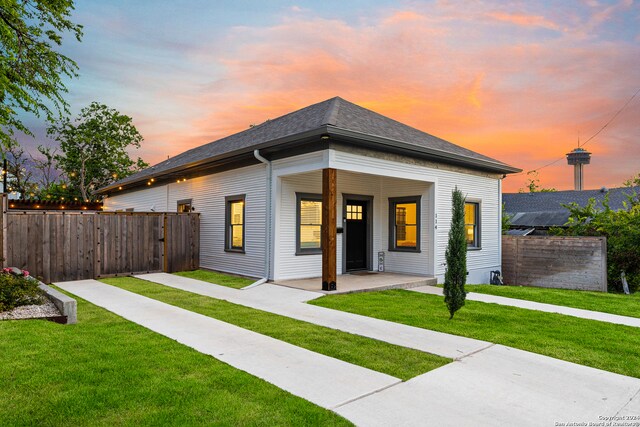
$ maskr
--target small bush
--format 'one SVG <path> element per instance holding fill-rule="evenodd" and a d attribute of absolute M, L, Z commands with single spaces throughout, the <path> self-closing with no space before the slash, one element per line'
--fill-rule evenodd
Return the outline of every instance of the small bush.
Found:
<path fill-rule="evenodd" d="M 569 220 L 564 228 L 551 229 L 551 234 L 566 236 L 605 236 L 607 240 L 607 253 L 608 283 L 610 291 L 622 292 L 623 288 L 621 277 L 621 273 L 625 273 L 629 288 L 632 293 L 640 290 L 640 175 L 624 183 L 628 188 L 624 208 L 616 211 L 611 209 L 609 205 L 609 197 L 607 193 L 600 208 L 592 197 L 584 208 L 575 203 L 564 205 L 570 212 Z"/>
<path fill-rule="evenodd" d="M 15 275 L 5 270 L 0 273 L 0 312 L 11 310 L 20 306 L 36 304 L 38 305 L 44 303 L 44 292 L 38 288 L 38 281 L 26 275 Z"/>

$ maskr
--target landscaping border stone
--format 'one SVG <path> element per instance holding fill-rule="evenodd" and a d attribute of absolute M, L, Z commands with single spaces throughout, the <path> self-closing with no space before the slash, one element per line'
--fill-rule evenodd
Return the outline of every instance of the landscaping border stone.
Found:
<path fill-rule="evenodd" d="M 45 292 L 48 299 L 54 304 L 61 314 L 64 319 L 51 319 L 59 323 L 66 324 L 77 324 L 77 304 L 76 300 L 51 287 L 39 281 L 39 288 Z"/>

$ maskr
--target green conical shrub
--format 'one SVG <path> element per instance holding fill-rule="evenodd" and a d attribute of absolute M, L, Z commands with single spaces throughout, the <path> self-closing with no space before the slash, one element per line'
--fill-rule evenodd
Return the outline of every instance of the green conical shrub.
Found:
<path fill-rule="evenodd" d="M 448 244 L 445 255 L 446 259 L 446 267 L 444 287 L 445 303 L 450 313 L 450 319 L 452 319 L 456 311 L 460 309 L 465 303 L 466 293 L 464 287 L 466 282 L 467 270 L 466 264 L 467 248 L 467 244 L 465 236 L 465 219 L 464 215 L 465 203 L 465 198 L 460 190 L 456 187 L 452 194 L 452 214 L 451 227 L 449 231 Z"/>

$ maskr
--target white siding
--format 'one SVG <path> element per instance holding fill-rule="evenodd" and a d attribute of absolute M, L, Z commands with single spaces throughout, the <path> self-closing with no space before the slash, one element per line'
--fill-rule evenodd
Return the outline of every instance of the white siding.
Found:
<path fill-rule="evenodd" d="M 137 212 L 148 212 L 152 211 L 161 212 L 168 210 L 167 201 L 167 186 L 152 186 L 139 191 L 125 193 L 121 195 L 110 197 L 104 200 L 104 209 L 109 211 L 122 210 L 133 208 Z"/>
<path fill-rule="evenodd" d="M 433 266 L 430 260 L 432 228 L 431 184 L 423 182 L 343 171 L 338 171 L 337 184 L 338 188 L 337 207 L 338 227 L 343 219 L 343 194 L 373 196 L 372 212 L 373 216 L 372 269 L 377 270 L 377 255 L 379 251 L 386 251 L 385 271 L 413 274 L 432 275 Z M 277 280 L 312 277 L 317 277 L 321 274 L 322 258 L 320 254 L 306 255 L 296 255 L 296 192 L 320 194 L 322 178 L 320 170 L 311 172 L 282 177 L 280 181 L 280 199 L 278 204 L 277 249 L 275 276 Z M 422 247 L 420 253 L 388 252 L 388 218 L 389 206 L 388 197 L 411 196 L 422 195 L 421 218 L 421 235 Z M 337 234 L 337 270 L 339 274 L 343 271 L 343 234 Z"/>
<path fill-rule="evenodd" d="M 321 255 L 295 255 L 296 243 L 296 192 L 321 193 L 321 169 L 327 167 L 338 168 L 338 219 L 342 219 L 342 193 L 373 196 L 373 268 L 377 270 L 377 252 L 385 251 L 385 270 L 412 274 L 435 275 L 442 281 L 445 269 L 444 259 L 451 216 L 451 192 L 457 185 L 469 199 L 480 202 L 481 218 L 481 249 L 468 251 L 468 283 L 488 283 L 490 270 L 500 269 L 500 181 L 497 176 L 451 168 L 436 164 L 422 164 L 417 161 L 379 154 L 366 154 L 332 150 L 327 150 L 273 161 L 273 237 L 272 279 L 315 277 L 321 275 Z M 167 185 L 147 188 L 139 191 L 111 197 L 104 202 L 107 210 L 133 208 L 137 211 L 150 210 L 153 206 L 156 211 L 176 211 L 177 200 L 192 198 L 196 212 L 201 212 L 201 265 L 207 268 L 258 277 L 264 276 L 267 177 L 265 165 L 257 165 Z M 422 195 L 421 218 L 421 253 L 388 252 L 388 197 Z M 225 196 L 246 194 L 246 254 L 224 252 L 224 228 Z M 338 273 L 342 272 L 342 237 L 339 233 L 337 244 Z"/>
<path fill-rule="evenodd" d="M 205 268 L 256 277 L 263 277 L 265 268 L 265 244 L 266 166 L 256 165 L 180 182 L 110 197 L 105 202 L 105 210 L 125 209 L 133 207 L 137 211 L 147 211 L 155 204 L 157 211 L 177 211 L 177 200 L 191 198 L 195 212 L 200 212 L 201 235 L 200 265 Z M 245 221 L 245 254 L 224 252 L 225 204 L 225 196 L 246 194 Z"/>
<path fill-rule="evenodd" d="M 490 271 L 501 269 L 501 248 L 500 229 L 501 225 L 499 187 L 500 180 L 450 172 L 450 176 L 445 179 L 440 180 L 436 207 L 438 212 L 437 253 L 436 263 L 437 267 L 436 272 L 441 282 L 445 271 L 445 253 L 448 241 L 451 217 L 451 197 L 453 189 L 457 186 L 469 200 L 480 203 L 480 239 L 481 249 L 467 251 L 467 268 L 469 272 L 467 283 L 488 283 L 490 278 Z"/>
<path fill-rule="evenodd" d="M 433 217 L 432 212 L 433 206 L 430 191 L 432 184 L 424 182 L 393 178 L 383 178 L 382 193 L 383 202 L 381 207 L 382 231 L 382 240 L 383 246 L 381 250 L 385 250 L 385 270 L 388 271 L 408 274 L 433 275 L 432 250 L 432 221 Z M 389 251 L 389 197 L 421 196 L 420 214 L 421 218 L 420 231 L 421 247 L 419 253 Z"/>
<path fill-rule="evenodd" d="M 442 168 L 389 160 L 375 156 L 336 151 L 332 157 L 331 167 L 367 173 L 379 174 L 435 183 L 434 199 L 436 216 L 434 225 L 436 229 L 435 250 L 435 273 L 441 283 L 445 270 L 445 255 L 451 218 L 451 192 L 457 186 L 471 200 L 480 201 L 481 219 L 480 231 L 481 235 L 481 250 L 469 250 L 467 255 L 468 283 L 488 283 L 491 270 L 501 269 L 500 210 L 500 179 L 493 176 L 476 173 L 448 170 L 451 168 Z M 390 196 L 398 193 L 403 189 L 397 186 L 390 189 Z"/>

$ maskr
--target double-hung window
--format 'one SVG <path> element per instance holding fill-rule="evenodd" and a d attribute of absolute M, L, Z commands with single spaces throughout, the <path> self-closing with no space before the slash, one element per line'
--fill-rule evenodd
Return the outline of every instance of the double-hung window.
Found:
<path fill-rule="evenodd" d="M 479 226 L 480 222 L 480 203 L 476 202 L 465 202 L 465 232 L 468 248 L 480 249 L 480 230 Z"/>
<path fill-rule="evenodd" d="M 238 195 L 236 196 L 230 196 L 225 198 L 226 205 L 225 224 L 225 251 L 243 253 L 245 249 L 245 195 Z"/>
<path fill-rule="evenodd" d="M 389 198 L 389 250 L 393 251 L 420 252 L 420 206 L 421 196 L 409 196 L 411 197 Z"/>
<path fill-rule="evenodd" d="M 322 198 L 321 194 L 296 193 L 296 218 L 297 222 L 296 239 L 296 255 L 321 253 L 322 206 Z"/>

